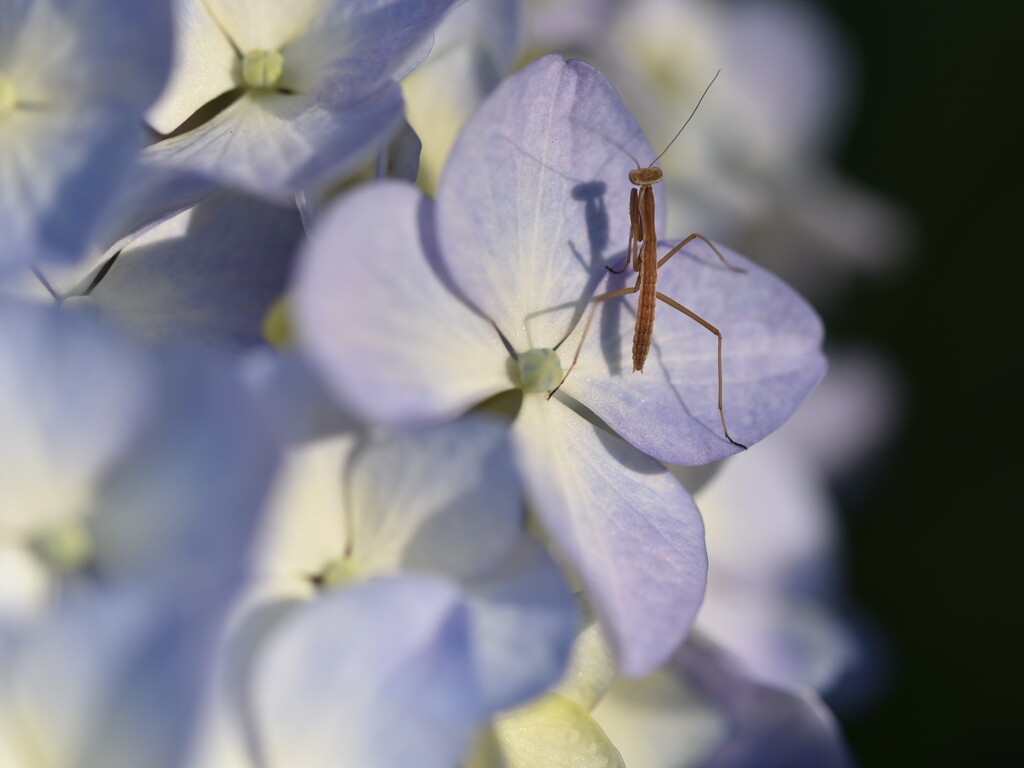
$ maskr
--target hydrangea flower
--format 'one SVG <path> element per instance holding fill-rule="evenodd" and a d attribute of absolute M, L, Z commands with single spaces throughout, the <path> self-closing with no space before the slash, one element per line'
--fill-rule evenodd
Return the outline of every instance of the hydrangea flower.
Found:
<path fill-rule="evenodd" d="M 179 766 L 192 731 L 219 624 L 244 574 L 264 496 L 277 459 L 277 446 L 266 435 L 233 367 L 211 356 L 178 350 L 146 351 L 131 345 L 85 315 L 3 299 L 0 305 L 0 537 L 0 763 L 17 768 L 101 765 L 113 768 Z"/>
<path fill-rule="evenodd" d="M 605 78 L 585 64 L 547 56 L 503 82 L 469 123 L 450 156 L 434 205 L 407 184 L 379 183 L 352 194 L 326 213 L 301 261 L 296 290 L 296 318 L 307 352 L 338 396 L 369 421 L 399 426 L 449 418 L 498 393 L 517 389 L 524 394 L 512 431 L 532 507 L 585 585 L 626 674 L 644 674 L 667 659 L 691 623 L 703 593 L 706 566 L 701 521 L 691 498 L 659 462 L 704 463 L 738 451 L 722 434 L 717 407 L 717 357 L 714 337 L 684 317 L 664 312 L 655 331 L 654 349 L 645 374 L 629 374 L 628 345 L 634 318 L 624 301 L 606 303 L 573 371 L 554 398 L 547 395 L 557 385 L 579 340 L 580 319 L 608 264 L 619 264 L 628 239 L 629 155 L 650 159 L 654 154 Z M 728 250 L 725 255 L 748 270 L 740 276 L 694 249 L 663 271 L 662 290 L 716 323 L 725 336 L 725 412 L 737 440 L 752 445 L 783 421 L 824 374 L 820 320 L 804 302 L 781 282 Z M 594 413 L 611 431 L 580 415 Z"/>
<path fill-rule="evenodd" d="M 175 61 L 167 88 L 146 117 L 158 132 L 170 136 L 147 150 L 148 160 L 196 170 L 278 202 L 291 202 L 297 194 L 345 175 L 385 141 L 402 117 L 402 97 L 395 81 L 423 58 L 433 28 L 454 0 L 387 0 L 306 0 L 284 3 L 273 0 L 176 0 L 174 6 L 177 36 Z"/>
<path fill-rule="evenodd" d="M 95 251 L 79 264 L 25 269 L 18 284 L 10 279 L 5 287 L 9 294 L 93 312 L 149 341 L 179 341 L 223 348 L 245 348 L 264 343 L 262 327 L 269 308 L 284 290 L 291 271 L 292 254 L 304 230 L 297 210 L 282 208 L 227 189 L 205 195 L 201 202 L 165 218 L 166 197 L 157 195 L 143 226 L 117 239 L 106 251 Z"/>
<path fill-rule="evenodd" d="M 504 425 L 493 419 L 478 417 L 404 434 L 365 440 L 346 435 L 318 440 L 295 449 L 279 482 L 249 594 L 238 611 L 228 636 L 217 716 L 196 761 L 201 766 L 245 765 L 251 758 L 270 768 L 301 762 L 304 766 L 452 766 L 465 750 L 475 728 L 491 713 L 524 701 L 559 679 L 577 626 L 577 608 L 557 567 L 538 542 L 522 533 L 522 500 Z"/>
<path fill-rule="evenodd" d="M 123 0 L 80 0 L 72 3 L 53 0 L 3 0 L 0 4 L 0 232 L 0 269 L 45 258 L 69 260 L 79 256 L 117 185 L 142 144 L 142 113 L 160 93 L 170 65 L 171 43 L 167 2 Z"/>
<path fill-rule="evenodd" d="M 241 557 L 224 555 L 224 547 L 245 547 L 252 534 L 278 451 L 256 420 L 254 410 L 232 366 L 211 357 L 179 351 L 147 352 L 126 343 L 86 316 L 4 300 L 0 304 L 0 448 L 0 547 L 28 551 L 36 557 L 18 566 L 33 571 L 21 581 L 47 599 L 78 578 L 188 583 L 201 590 L 223 590 L 241 575 Z"/>

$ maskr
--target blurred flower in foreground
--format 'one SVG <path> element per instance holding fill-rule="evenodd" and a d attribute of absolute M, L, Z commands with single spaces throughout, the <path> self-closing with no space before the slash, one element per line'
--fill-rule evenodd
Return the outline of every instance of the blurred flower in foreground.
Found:
<path fill-rule="evenodd" d="M 139 350 L 84 315 L 5 300 L 0 301 L 0 532 L 0 751 L 4 765 L 27 768 L 178 766 L 190 734 L 219 623 L 229 599 L 240 585 L 278 449 L 265 435 L 233 367 L 210 356 L 184 351 Z"/>
<path fill-rule="evenodd" d="M 563 375 L 554 347 L 574 348 L 587 301 L 628 239 L 626 206 L 606 202 L 628 200 L 630 160 L 604 137 L 617 137 L 636 155 L 651 151 L 605 78 L 587 65 L 549 56 L 505 81 L 477 113 L 456 144 L 439 187 L 437 207 L 407 184 L 379 183 L 352 194 L 325 215 L 301 264 L 296 291 L 296 315 L 305 349 L 338 396 L 370 421 L 397 426 L 451 417 L 495 394 L 517 389 L 524 395 L 513 429 L 518 458 L 533 505 L 549 534 L 579 572 L 626 674 L 643 674 L 663 662 L 683 638 L 703 594 L 706 565 L 701 522 L 692 500 L 658 460 L 701 464 L 737 451 L 720 432 L 715 338 L 683 317 L 662 319 L 645 375 L 628 375 L 623 343 L 633 332 L 624 302 L 609 302 L 575 369 L 555 399 L 547 396 Z M 663 288 L 717 323 L 725 336 L 725 408 L 738 439 L 751 445 L 779 425 L 823 375 L 820 320 L 800 298 L 778 280 L 731 253 L 750 272 L 741 276 L 723 269 L 717 259 L 689 257 L 685 269 L 667 270 Z M 580 408 L 590 408 L 626 440 L 581 418 Z M 338 333 L 358 326 L 362 333 Z"/>
<path fill-rule="evenodd" d="M 166 2 L 125 0 L 30 0 L 0 0 L 0 233 L 0 272 L 10 266 L 50 258 L 77 259 L 121 177 L 143 142 L 142 113 L 160 93 L 170 64 L 170 26 Z"/>
<path fill-rule="evenodd" d="M 498 716 L 479 741 L 464 768 L 543 768 L 554 765 L 572 765 L 581 768 L 763 768 L 838 768 L 851 764 L 841 737 L 829 710 L 809 690 L 776 688 L 754 682 L 735 669 L 729 657 L 702 639 L 693 637 L 675 652 L 666 666 L 640 679 L 616 678 L 613 662 L 596 626 L 592 624 L 580 634 L 574 647 L 572 664 L 560 684 L 542 698 Z"/>
<path fill-rule="evenodd" d="M 149 160 L 198 171 L 278 202 L 290 203 L 299 192 L 324 185 L 352 170 L 384 142 L 401 119 L 403 103 L 396 81 L 424 57 L 433 27 L 454 0 L 307 0 L 285 3 L 269 0 L 241 3 L 234 0 L 174 0 L 177 48 L 171 79 L 159 101 L 149 110 L 147 121 L 166 138 L 147 150 Z"/>
<path fill-rule="evenodd" d="M 250 758 L 268 768 L 300 763 L 305 766 L 451 766 L 465 750 L 475 728 L 490 714 L 534 696 L 561 676 L 577 624 L 577 608 L 558 569 L 539 543 L 522 533 L 522 501 L 505 426 L 493 418 L 476 417 L 386 438 L 358 439 L 353 435 L 325 438 L 294 449 L 278 484 L 252 586 L 234 621 L 225 650 L 223 687 L 216 692 L 218 717 L 198 758 L 199 766 L 247 765 Z"/>

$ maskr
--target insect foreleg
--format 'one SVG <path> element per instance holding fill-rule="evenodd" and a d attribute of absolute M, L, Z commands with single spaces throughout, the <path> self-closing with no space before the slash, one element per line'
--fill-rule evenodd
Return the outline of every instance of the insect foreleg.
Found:
<path fill-rule="evenodd" d="M 598 304 L 611 299 L 632 294 L 638 292 L 640 287 L 640 278 L 638 277 L 634 287 L 620 289 L 596 296 L 591 301 L 591 306 L 586 318 L 581 338 L 575 351 L 570 365 L 556 387 L 548 395 L 548 400 L 558 391 L 577 363 L 581 350 L 589 332 L 593 319 Z"/>
<path fill-rule="evenodd" d="M 707 237 L 699 233 L 693 233 L 682 240 L 656 263 L 659 268 L 684 247 L 695 239 L 698 239 L 706 243 L 715 253 L 726 267 L 732 271 L 740 273 L 746 273 L 745 269 L 732 265 Z"/>

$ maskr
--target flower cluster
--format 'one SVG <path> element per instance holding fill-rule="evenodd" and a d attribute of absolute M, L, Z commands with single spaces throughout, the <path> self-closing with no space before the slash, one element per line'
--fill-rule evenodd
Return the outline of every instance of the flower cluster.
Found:
<path fill-rule="evenodd" d="M 758 620 L 790 595 L 788 581 L 759 576 L 765 557 L 697 508 L 695 469 L 757 446 L 791 416 L 826 373 L 821 320 L 781 279 L 723 245 L 694 239 L 657 273 L 659 303 L 647 365 L 634 374 L 629 351 L 640 309 L 627 290 L 636 278 L 626 252 L 637 231 L 629 172 L 657 155 L 609 81 L 590 64 L 549 54 L 508 75 L 520 44 L 518 4 L 486 0 L 334 0 L 0 1 L 0 464 L 0 763 L 18 768 L 219 768 L 616 766 L 845 765 L 848 759 L 830 714 L 814 693 L 843 666 L 849 638 L 825 618 L 813 649 Z M 666 255 L 686 232 L 668 230 L 661 187 L 653 188 L 654 231 L 677 239 L 643 243 L 645 253 Z M 726 590 L 731 572 L 757 578 L 740 622 Z M 465 69 L 476 70 L 474 98 L 459 103 Z M 723 471 L 700 494 L 742 484 Z M 422 97 L 448 80 L 448 95 L 434 104 Z M 408 76 L 409 128 L 399 81 Z M 413 186 L 422 141 L 424 172 Z"/>

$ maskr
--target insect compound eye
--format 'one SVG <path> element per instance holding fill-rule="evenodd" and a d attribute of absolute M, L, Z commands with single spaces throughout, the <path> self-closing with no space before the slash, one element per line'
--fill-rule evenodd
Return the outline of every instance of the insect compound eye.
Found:
<path fill-rule="evenodd" d="M 554 350 L 547 348 L 531 349 L 520 355 L 518 360 L 519 384 L 524 392 L 549 392 L 555 389 L 563 378 L 563 370 L 557 354 Z"/>

